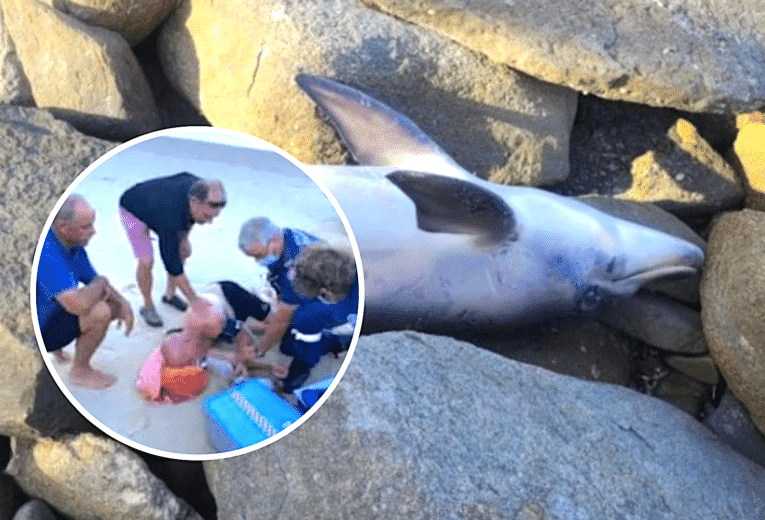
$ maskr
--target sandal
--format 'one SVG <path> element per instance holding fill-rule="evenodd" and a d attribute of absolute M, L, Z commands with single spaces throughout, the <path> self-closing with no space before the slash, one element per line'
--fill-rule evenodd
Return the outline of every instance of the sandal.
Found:
<path fill-rule="evenodd" d="M 144 319 L 148 325 L 155 327 L 162 327 L 163 321 L 157 313 L 155 309 L 151 309 L 146 307 L 141 307 L 139 311 L 140 314 Z"/>
<path fill-rule="evenodd" d="M 170 299 L 163 295 L 162 298 L 162 302 L 170 305 L 178 310 L 182 312 L 186 311 L 188 306 L 186 302 L 176 295 L 173 295 Z"/>

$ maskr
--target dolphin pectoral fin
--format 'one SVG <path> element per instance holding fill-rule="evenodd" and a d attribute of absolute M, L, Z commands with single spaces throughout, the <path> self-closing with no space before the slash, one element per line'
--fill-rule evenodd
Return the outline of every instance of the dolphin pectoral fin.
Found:
<path fill-rule="evenodd" d="M 494 193 L 476 184 L 462 180 L 422 172 L 396 171 L 385 176 L 407 195 L 414 203 L 416 208 L 418 228 L 426 231 L 438 233 L 461 233 L 478 235 L 491 242 L 516 239 L 516 227 L 512 210 L 503 199 Z"/>
<path fill-rule="evenodd" d="M 355 161 L 362 165 L 379 166 L 397 166 L 428 171 L 454 177 L 469 178 L 470 174 L 463 169 L 437 144 L 408 118 L 375 99 L 370 97 L 358 90 L 323 77 L 301 74 L 296 77 L 297 84 L 322 110 L 340 135 Z"/>

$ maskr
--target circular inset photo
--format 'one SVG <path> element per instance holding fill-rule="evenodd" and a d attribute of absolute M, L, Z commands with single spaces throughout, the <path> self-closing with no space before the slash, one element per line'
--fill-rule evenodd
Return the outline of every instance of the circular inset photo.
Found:
<path fill-rule="evenodd" d="M 300 163 L 269 143 L 243 133 L 208 127 L 184 127 L 148 134 L 114 149 L 86 169 L 61 197 L 46 223 L 34 257 L 31 291 L 34 326 L 45 363 L 63 392 L 84 416 L 116 439 L 135 448 L 161 456 L 189 460 L 219 459 L 259 448 L 289 433 L 307 418 L 328 398 L 348 364 L 360 330 L 363 304 L 363 278 L 358 250 L 347 220 L 331 194 L 302 170 Z"/>

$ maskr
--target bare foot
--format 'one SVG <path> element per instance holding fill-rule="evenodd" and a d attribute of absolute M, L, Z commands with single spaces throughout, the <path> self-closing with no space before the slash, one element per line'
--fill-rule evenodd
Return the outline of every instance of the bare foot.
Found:
<path fill-rule="evenodd" d="M 64 363 L 71 361 L 72 357 L 67 353 L 60 349 L 52 352 L 52 355 L 57 362 Z"/>
<path fill-rule="evenodd" d="M 117 379 L 116 377 L 99 371 L 89 367 L 85 369 L 81 370 L 70 369 L 69 380 L 72 384 L 99 390 L 107 388 L 113 385 Z"/>

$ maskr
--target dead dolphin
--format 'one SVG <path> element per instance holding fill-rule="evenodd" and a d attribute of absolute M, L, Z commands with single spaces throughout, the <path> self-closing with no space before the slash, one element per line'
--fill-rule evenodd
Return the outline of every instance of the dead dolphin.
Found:
<path fill-rule="evenodd" d="M 347 216 L 357 240 L 365 274 L 365 325 L 375 329 L 437 329 L 464 326 L 492 327 L 532 321 L 556 315 L 593 310 L 611 298 L 632 296 L 645 283 L 664 278 L 698 274 L 704 262 L 703 244 L 613 216 L 580 201 L 535 188 L 498 185 L 484 181 L 463 169 L 409 119 L 358 90 L 325 78 L 303 74 L 295 78 L 301 88 L 328 116 L 359 166 L 311 166 L 308 170 L 332 192 Z"/>

